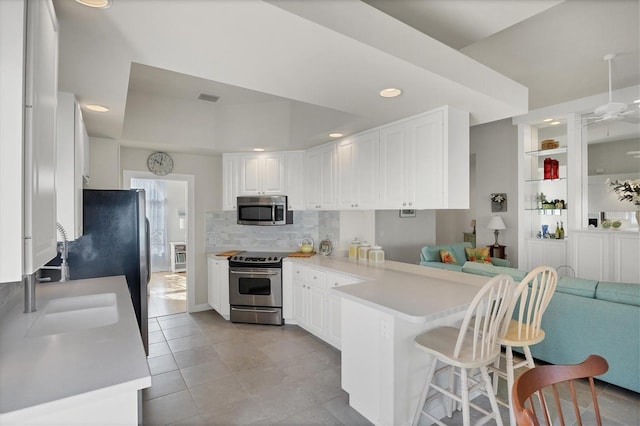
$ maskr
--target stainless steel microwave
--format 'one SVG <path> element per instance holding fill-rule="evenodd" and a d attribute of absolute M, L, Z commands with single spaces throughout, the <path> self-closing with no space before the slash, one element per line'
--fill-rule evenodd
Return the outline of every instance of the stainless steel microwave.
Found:
<path fill-rule="evenodd" d="M 293 224 L 293 212 L 288 210 L 287 196 L 281 195 L 272 195 L 270 196 L 242 196 L 237 198 L 237 223 L 244 225 L 260 225 L 265 226 Z"/>

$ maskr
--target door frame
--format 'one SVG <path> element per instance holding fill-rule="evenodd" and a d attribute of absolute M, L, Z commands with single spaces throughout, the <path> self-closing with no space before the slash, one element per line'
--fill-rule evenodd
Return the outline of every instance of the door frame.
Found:
<path fill-rule="evenodd" d="M 175 181 L 187 182 L 187 239 L 186 243 L 188 248 L 187 263 L 187 284 L 186 289 L 187 301 L 186 312 L 189 313 L 197 311 L 195 304 L 195 259 L 193 246 L 195 242 L 195 179 L 194 175 L 184 174 L 171 174 L 167 176 L 159 176 L 147 171 L 123 170 L 123 180 L 122 185 L 123 189 L 130 189 L 131 182 L 131 178 L 152 180 Z"/>

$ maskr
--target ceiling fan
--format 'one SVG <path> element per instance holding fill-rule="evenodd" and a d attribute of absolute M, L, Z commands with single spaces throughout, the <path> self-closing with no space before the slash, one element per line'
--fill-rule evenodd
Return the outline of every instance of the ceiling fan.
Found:
<path fill-rule="evenodd" d="M 608 54 L 603 57 L 604 60 L 608 62 L 609 80 L 609 102 L 596 108 L 594 112 L 585 117 L 584 117 L 587 121 L 585 125 L 589 125 L 597 123 L 616 121 L 623 121 L 636 124 L 636 123 L 640 123 L 640 118 L 635 116 L 638 112 L 639 108 L 630 108 L 627 104 L 620 102 L 613 102 L 612 97 L 612 79 L 611 64 L 616 55 L 614 54 Z"/>

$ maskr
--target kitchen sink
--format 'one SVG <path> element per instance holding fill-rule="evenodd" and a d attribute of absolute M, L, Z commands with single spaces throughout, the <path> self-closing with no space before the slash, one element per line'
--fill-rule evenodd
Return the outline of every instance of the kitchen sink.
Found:
<path fill-rule="evenodd" d="M 115 293 L 103 293 L 99 294 L 55 299 L 48 302 L 42 315 L 38 318 L 27 332 L 26 336 L 33 337 L 64 333 L 89 329 L 110 325 L 118 322 L 117 298 Z"/>

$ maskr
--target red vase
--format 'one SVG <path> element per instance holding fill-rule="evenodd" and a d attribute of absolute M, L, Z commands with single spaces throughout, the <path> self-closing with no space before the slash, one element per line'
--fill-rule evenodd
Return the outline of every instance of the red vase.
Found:
<path fill-rule="evenodd" d="M 559 177 L 559 161 L 554 159 L 553 161 L 552 159 L 551 170 L 551 179 L 558 179 Z"/>
<path fill-rule="evenodd" d="M 544 163 L 544 179 L 551 179 L 552 177 L 552 164 L 553 160 L 550 158 L 545 158 Z"/>

